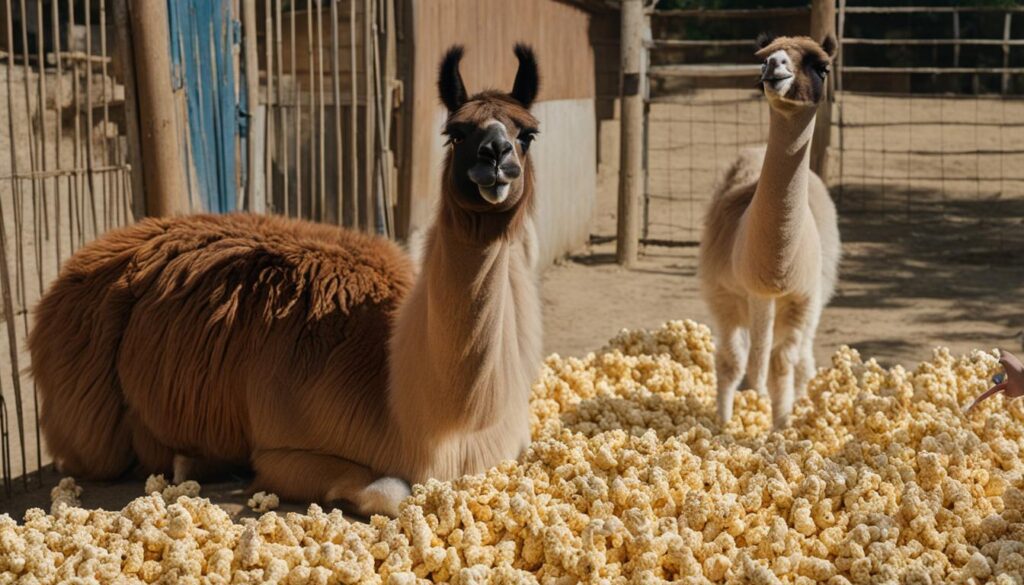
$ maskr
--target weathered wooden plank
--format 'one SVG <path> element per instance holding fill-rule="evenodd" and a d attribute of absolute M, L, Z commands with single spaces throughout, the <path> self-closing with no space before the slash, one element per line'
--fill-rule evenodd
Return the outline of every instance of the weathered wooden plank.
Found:
<path fill-rule="evenodd" d="M 710 19 L 747 19 L 795 16 L 806 15 L 810 13 L 810 6 L 803 7 L 764 8 L 754 9 L 689 9 L 667 10 L 655 10 L 650 13 L 652 17 Z"/>
<path fill-rule="evenodd" d="M 760 75 L 760 64 L 686 64 L 684 65 L 667 65 L 653 66 L 649 68 L 649 75 L 655 77 L 725 78 L 730 77 L 755 76 Z"/>

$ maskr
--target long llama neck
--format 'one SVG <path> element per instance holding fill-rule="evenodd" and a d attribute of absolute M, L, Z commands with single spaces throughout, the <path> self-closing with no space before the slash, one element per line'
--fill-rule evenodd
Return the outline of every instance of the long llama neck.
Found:
<path fill-rule="evenodd" d="M 484 218 L 467 214 L 444 198 L 438 217 L 427 239 L 419 280 L 398 315 L 391 347 L 391 385 L 389 399 L 391 413 L 408 448 L 410 440 L 429 448 L 414 465 L 422 476 L 445 477 L 475 472 L 502 459 L 516 456 L 529 439 L 527 398 L 540 361 L 541 343 L 540 311 L 531 259 L 532 229 L 529 218 L 509 213 L 506 226 L 494 216 Z"/>
<path fill-rule="evenodd" d="M 762 169 L 753 198 L 744 216 L 739 239 L 734 258 L 739 264 L 741 274 L 750 287 L 768 292 L 780 292 L 789 287 L 788 283 L 800 258 L 802 236 L 805 229 L 813 223 L 808 202 L 808 192 L 810 147 L 815 121 L 816 108 L 803 108 L 783 113 L 771 107 L 768 142 Z"/>

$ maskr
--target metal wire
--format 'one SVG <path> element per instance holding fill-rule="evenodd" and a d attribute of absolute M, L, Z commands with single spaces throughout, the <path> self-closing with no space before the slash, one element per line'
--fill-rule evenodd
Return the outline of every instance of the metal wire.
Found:
<path fill-rule="evenodd" d="M 52 1 L 48 13 L 39 1 L 31 11 L 27 2 L 4 2 L 7 35 L 5 79 L 7 115 L 4 120 L 10 155 L 0 160 L 0 281 L 6 350 L 0 363 L 0 466 L 5 494 L 42 485 L 42 469 L 47 462 L 39 425 L 39 405 L 32 379 L 23 374 L 30 311 L 57 272 L 67 253 L 106 230 L 128 222 L 132 191 L 126 175 L 130 170 L 120 143 L 124 124 L 113 113 L 119 80 L 108 70 L 106 0 Z M 75 21 L 75 9 L 84 16 L 80 25 Z"/>
<path fill-rule="evenodd" d="M 124 82 L 108 55 L 107 0 L 55 0 L 50 5 L 48 26 L 42 1 L 31 12 L 24 1 L 4 0 L 7 32 L 5 96 L 7 137 L 11 148 L 0 164 L 0 272 L 7 350 L 0 372 L 0 463 L 5 494 L 11 494 L 16 478 L 21 490 L 41 481 L 41 470 L 47 462 L 38 424 L 38 400 L 18 358 L 27 354 L 28 310 L 35 305 L 67 256 L 105 231 L 132 221 L 140 194 L 132 193 L 127 149 L 121 146 L 126 132 L 120 101 Z M 257 54 L 265 58 L 256 72 L 237 67 L 238 74 L 258 75 L 258 91 L 248 96 L 248 115 L 264 117 L 249 128 L 261 127 L 256 158 L 266 166 L 254 180 L 244 180 L 245 196 L 234 199 L 252 203 L 257 195 L 265 198 L 267 211 L 394 235 L 394 177 L 398 163 L 391 145 L 393 68 L 386 60 L 393 56 L 395 0 L 262 0 L 263 18 L 256 19 Z M 193 153 L 185 132 L 180 134 L 185 154 Z M 181 39 L 193 47 L 197 39 Z M 31 19 L 36 35 L 28 34 Z"/>
<path fill-rule="evenodd" d="M 930 221 L 952 212 L 963 213 L 964 201 L 983 202 L 998 198 L 1024 198 L 1024 142 L 1020 128 L 1024 114 L 1024 98 L 1012 94 L 1005 75 L 1001 93 L 978 94 L 922 93 L 914 86 L 894 91 L 854 91 L 843 72 L 864 70 L 856 52 L 850 54 L 841 49 L 834 70 L 838 116 L 832 122 L 837 130 L 832 152 L 839 166 L 830 178 L 830 189 L 841 213 L 854 211 L 890 216 L 901 221 Z M 645 149 L 650 163 L 643 234 L 651 239 L 682 242 L 699 239 L 702 219 L 716 180 L 744 145 L 764 144 L 766 104 L 760 95 L 742 91 L 749 82 L 745 78 L 730 84 L 711 72 L 708 78 L 693 77 L 677 86 L 664 85 L 651 99 Z M 1018 47 L 1005 24 L 1002 39 L 989 45 L 996 50 L 1002 45 L 1005 66 L 1009 49 Z M 839 3 L 837 32 L 842 44 L 850 16 L 844 0 Z M 688 54 L 694 71 L 713 70 L 717 64 L 700 62 L 691 56 L 700 53 L 691 46 Z M 982 217 L 987 206 L 971 205 L 979 221 L 1009 221 L 1003 217 Z M 655 27 L 672 42 L 682 28 Z M 948 22 L 959 36 L 960 15 L 954 10 Z M 957 53 L 955 67 L 972 71 L 987 69 L 968 67 Z M 655 43 L 649 49 L 659 52 L 674 43 Z M 718 58 L 715 46 L 706 51 L 709 61 Z M 663 66 L 672 53 L 656 53 Z M 755 18 L 759 11 L 751 10 L 742 11 L 747 19 Z M 911 26 L 923 17 L 907 12 Z M 685 129 L 672 122 L 681 119 L 690 121 Z M 747 133 L 751 128 L 762 128 L 762 136 Z M 651 19 L 661 18 L 656 10 Z"/>

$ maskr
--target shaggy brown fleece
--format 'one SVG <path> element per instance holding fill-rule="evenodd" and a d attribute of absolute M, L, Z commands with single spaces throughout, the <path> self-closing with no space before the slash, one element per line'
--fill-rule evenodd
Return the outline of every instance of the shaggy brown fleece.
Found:
<path fill-rule="evenodd" d="M 369 413 L 364 424 L 386 415 L 387 347 L 395 310 L 412 285 L 412 266 L 397 246 L 388 241 L 332 227 L 273 217 L 238 214 L 152 219 L 107 234 L 74 254 L 36 309 L 35 326 L 29 339 L 34 375 L 42 399 L 41 425 L 48 446 L 62 472 L 84 478 L 114 478 L 138 463 L 145 472 L 170 472 L 174 454 L 249 465 L 255 424 L 262 424 L 259 413 L 275 410 L 274 401 L 309 399 L 311 386 L 323 385 L 326 375 L 337 394 Z M 287 444 L 285 423 L 279 428 L 262 428 L 257 431 Z"/>

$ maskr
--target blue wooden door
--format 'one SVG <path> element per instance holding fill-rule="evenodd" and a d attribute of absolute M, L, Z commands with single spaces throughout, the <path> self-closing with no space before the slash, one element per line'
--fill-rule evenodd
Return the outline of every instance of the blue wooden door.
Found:
<path fill-rule="evenodd" d="M 173 73 L 172 78 L 176 89 L 183 89 L 187 99 L 188 136 L 191 158 L 189 172 L 194 174 L 190 183 L 198 188 L 198 197 L 206 211 L 222 213 L 236 209 L 237 180 L 236 167 L 236 148 L 240 131 L 232 53 L 237 34 L 229 0 L 167 0 Z"/>

